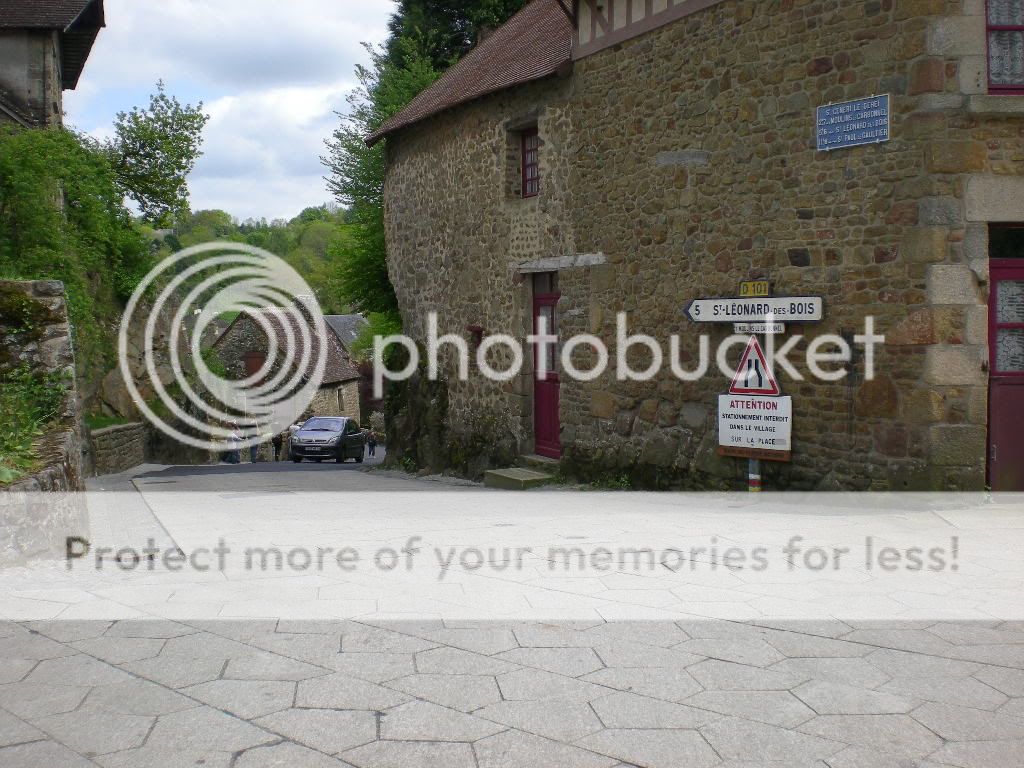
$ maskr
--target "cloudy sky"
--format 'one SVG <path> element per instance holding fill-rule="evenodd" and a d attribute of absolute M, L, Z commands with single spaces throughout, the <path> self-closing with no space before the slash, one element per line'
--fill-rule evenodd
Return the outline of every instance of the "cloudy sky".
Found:
<path fill-rule="evenodd" d="M 324 152 L 324 142 L 338 122 L 333 111 L 346 109 L 345 95 L 355 86 L 354 67 L 368 58 L 361 42 L 383 42 L 393 0 L 105 0 L 107 27 L 100 34 L 76 91 L 64 93 L 68 125 L 100 137 L 109 136 L 116 112 L 146 105 L 158 78 L 183 102 L 202 102 L 211 119 L 204 133 L 203 155 L 189 180 L 193 210 L 220 208 L 239 218 L 291 218 L 306 206 L 329 202 L 319 158 Z"/>

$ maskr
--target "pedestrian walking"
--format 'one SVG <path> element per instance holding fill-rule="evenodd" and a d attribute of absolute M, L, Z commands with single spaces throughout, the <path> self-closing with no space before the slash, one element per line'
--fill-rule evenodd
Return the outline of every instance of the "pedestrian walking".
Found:
<path fill-rule="evenodd" d="M 226 458 L 226 462 L 230 464 L 241 464 L 241 453 L 240 449 L 241 437 L 237 422 L 232 421 L 230 425 L 231 432 L 228 438 L 228 442 L 231 447 L 227 453 Z"/>
<path fill-rule="evenodd" d="M 370 430 L 368 436 L 367 444 L 370 457 L 374 457 L 376 449 L 377 443 L 377 437 L 376 433 L 372 430 Z"/>
<path fill-rule="evenodd" d="M 277 433 L 272 437 L 273 457 L 273 461 L 277 462 L 281 461 L 281 454 L 284 441 L 284 437 L 282 433 Z"/>

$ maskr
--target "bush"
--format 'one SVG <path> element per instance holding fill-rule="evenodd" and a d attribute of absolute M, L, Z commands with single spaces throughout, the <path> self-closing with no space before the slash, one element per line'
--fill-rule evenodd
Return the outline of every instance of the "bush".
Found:
<path fill-rule="evenodd" d="M 66 130 L 28 130 L 6 125 L 0 127 L 0 279 L 57 279 L 65 283 L 80 375 L 99 376 L 114 366 L 115 340 L 122 305 L 151 266 L 150 244 L 129 216 L 107 156 L 97 145 Z"/>
<path fill-rule="evenodd" d="M 0 429 L 0 484 L 9 484 L 30 471 L 35 463 L 33 441 L 43 433 L 45 427 L 59 417 L 66 392 L 66 383 L 62 375 L 36 373 L 26 364 L 0 374 L 0 413 L 4 414 L 3 425 Z"/>

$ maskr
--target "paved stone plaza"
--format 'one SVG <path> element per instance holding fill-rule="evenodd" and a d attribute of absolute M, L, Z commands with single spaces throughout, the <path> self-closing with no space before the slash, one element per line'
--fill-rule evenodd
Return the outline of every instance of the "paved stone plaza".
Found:
<path fill-rule="evenodd" d="M 279 573 L 70 570 L 56 563 L 0 572 L 0 766 L 220 767 L 495 768 L 650 767 L 1002 768 L 1024 765 L 1024 620 L 1007 620 L 1020 593 L 1020 564 L 1007 554 L 983 574 L 979 560 L 990 559 L 963 509 L 890 514 L 924 541 L 948 524 L 962 534 L 962 569 L 975 575 L 959 583 L 951 573 L 909 586 L 906 576 L 875 592 L 860 567 L 807 578 L 673 572 L 549 573 L 536 561 L 492 573 L 452 568 L 440 576 L 429 568 L 373 573 Z M 128 516 L 149 507 L 184 552 L 223 536 L 234 546 L 259 542 L 283 546 L 329 540 L 401 546 L 411 532 L 420 532 L 423 551 L 440 542 L 673 541 L 672 526 L 693 538 L 713 529 L 738 542 L 752 514 L 771 518 L 771 499 L 745 506 L 737 497 L 707 497 L 706 509 L 662 508 L 673 497 L 620 494 L 504 494 L 359 471 L 256 469 L 157 470 L 132 479 L 106 479 L 108 487 L 136 485 L 145 504 L 115 509 Z M 763 541 L 802 522 L 820 529 L 857 513 L 825 509 L 813 517 L 802 509 L 757 534 Z M 978 512 L 1010 531 L 1022 527 L 1018 505 Z M 857 618 L 792 618 L 799 600 Z M 547 506 L 580 496 L 586 508 L 555 517 Z M 175 490 L 191 488 L 197 503 L 183 504 Z M 336 498 L 347 491 L 357 500 L 349 510 Z M 636 516 L 610 513 L 627 501 Z"/>

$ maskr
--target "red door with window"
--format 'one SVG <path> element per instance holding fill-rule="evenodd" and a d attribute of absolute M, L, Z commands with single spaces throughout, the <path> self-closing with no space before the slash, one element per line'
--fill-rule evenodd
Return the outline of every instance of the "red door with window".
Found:
<path fill-rule="evenodd" d="M 1024 491 L 1024 259 L 993 259 L 990 263 L 991 292 L 989 309 L 990 319 L 989 467 L 989 484 L 994 491 Z"/>
<path fill-rule="evenodd" d="M 534 406 L 534 428 L 535 450 L 538 455 L 557 459 L 561 457 L 562 449 L 560 435 L 558 358 L 560 349 L 558 343 L 535 347 Z M 558 336 L 557 304 L 561 294 L 557 291 L 557 273 L 543 273 L 535 276 L 533 305 L 534 333 Z M 542 361 L 546 370 L 541 373 Z"/>

